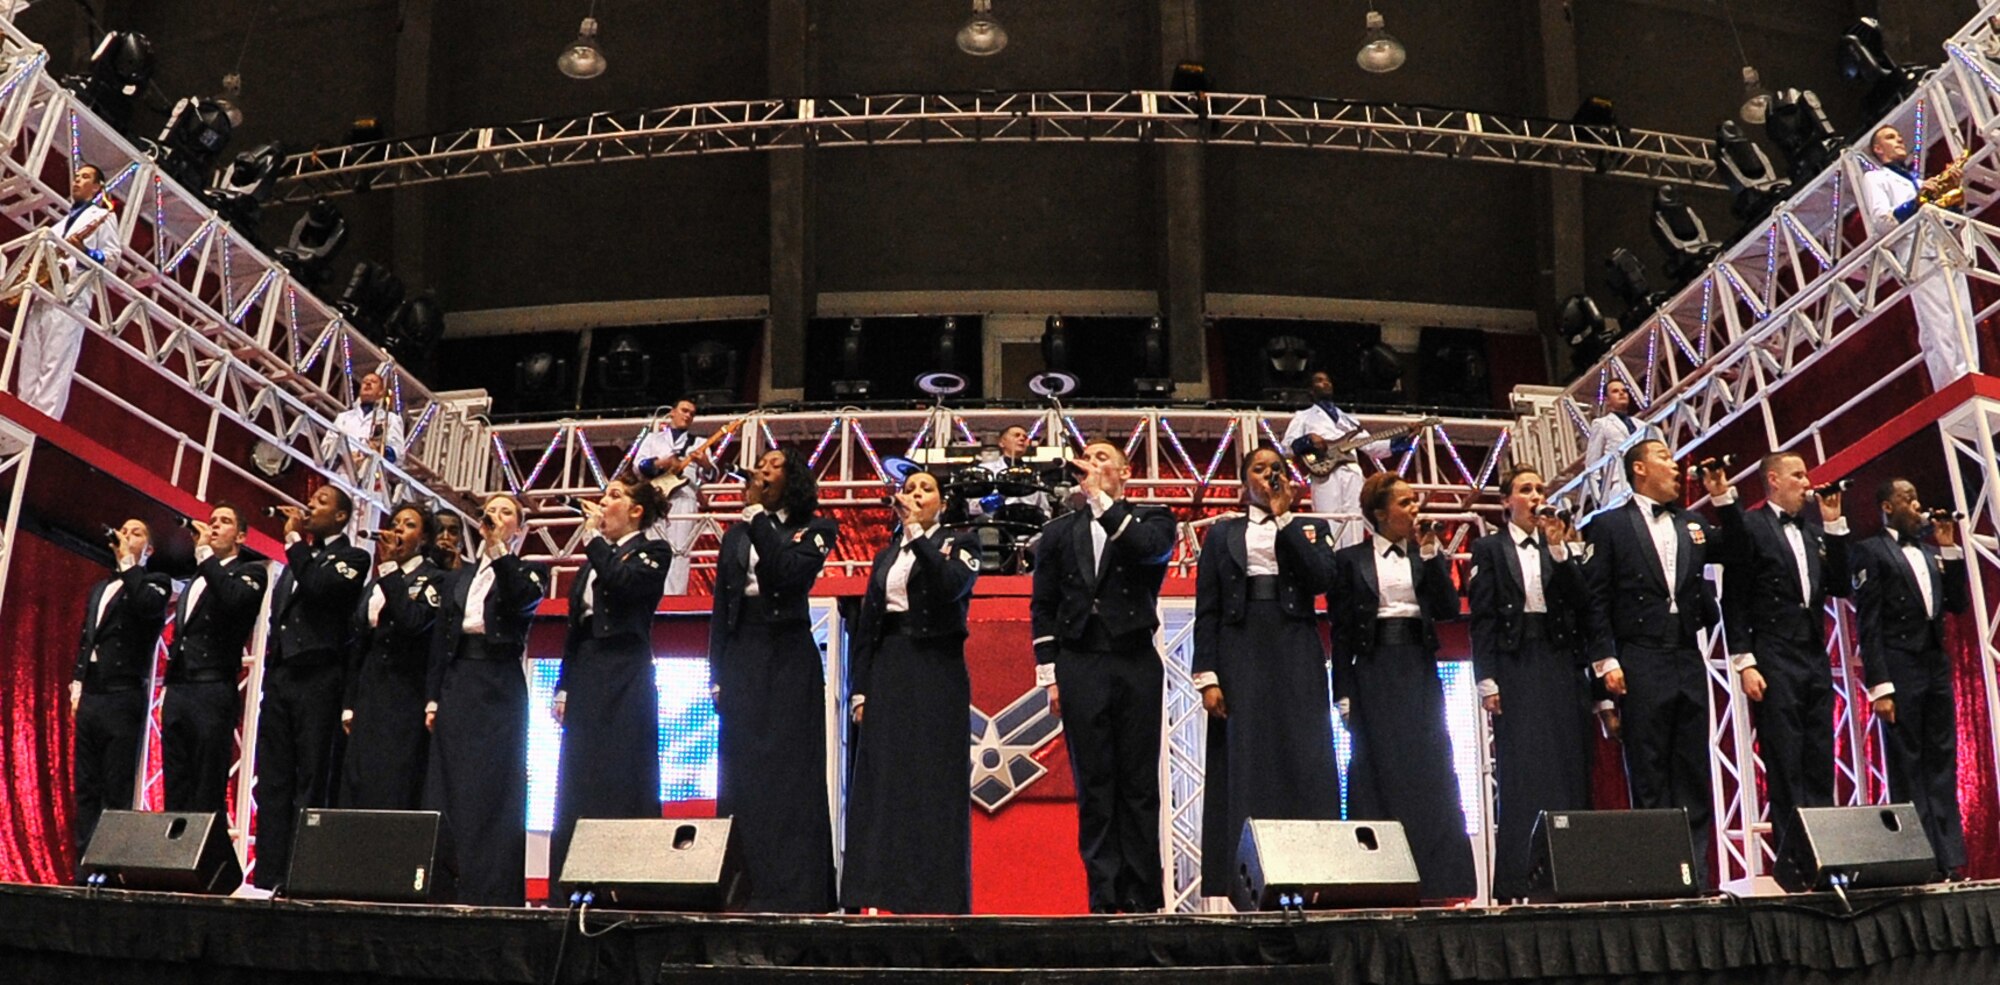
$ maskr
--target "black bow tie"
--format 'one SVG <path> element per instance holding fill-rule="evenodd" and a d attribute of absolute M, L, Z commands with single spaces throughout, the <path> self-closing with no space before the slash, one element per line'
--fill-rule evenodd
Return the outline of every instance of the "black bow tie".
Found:
<path fill-rule="evenodd" d="M 1660 503 L 1651 504 L 1651 516 L 1655 518 L 1663 516 L 1669 516 L 1678 511 L 1674 504 Z"/>
<path fill-rule="evenodd" d="M 1519 546 L 1524 549 L 1533 549 L 1536 545 L 1536 540 L 1531 536 L 1520 539 Z"/>
<path fill-rule="evenodd" d="M 1405 553 L 1403 547 L 1399 544 L 1390 544 L 1385 551 L 1383 555 L 1385 557 L 1392 555 L 1399 557 L 1404 557 Z"/>
<path fill-rule="evenodd" d="M 1905 533 L 1897 532 L 1896 537 L 1899 546 L 1905 547 L 1921 547 L 1921 541 L 1915 537 Z"/>
<path fill-rule="evenodd" d="M 1777 514 L 1779 523 L 1803 527 L 1803 519 L 1799 514 L 1791 513 L 1781 511 Z"/>

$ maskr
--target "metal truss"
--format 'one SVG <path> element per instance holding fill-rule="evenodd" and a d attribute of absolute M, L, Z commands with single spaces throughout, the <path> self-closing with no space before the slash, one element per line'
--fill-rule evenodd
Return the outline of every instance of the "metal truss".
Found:
<path fill-rule="evenodd" d="M 134 320 L 146 324 L 151 345 L 140 349 L 163 364 L 176 356 L 219 361 L 183 370 L 198 390 L 208 389 L 236 415 L 253 418 L 267 403 L 274 408 L 274 444 L 318 436 L 352 397 L 360 373 L 382 372 L 394 406 L 408 417 L 410 439 L 396 467 L 369 464 L 400 482 L 421 477 L 420 485 L 458 485 L 429 465 L 430 461 L 464 461 L 463 447 L 482 440 L 462 403 L 440 400 L 351 324 L 223 219 L 199 197 L 171 180 L 129 142 L 88 110 L 49 73 L 47 52 L 0 20 L 0 151 L 0 215 L 31 229 L 49 226 L 68 211 L 68 190 L 48 183 L 86 160 L 103 167 L 119 209 L 117 224 L 122 254 L 111 272 L 82 260 L 83 285 L 58 282 L 37 296 L 46 301 L 81 289 L 94 291 L 95 328 L 119 335 Z M 38 231 L 3 247 L 7 284 L 29 267 L 51 268 L 60 255 L 80 256 L 57 238 Z M 374 485 L 373 476 L 361 476 L 355 485 Z"/>
<path fill-rule="evenodd" d="M 1157 646 L 1165 666 L 1159 783 L 1161 798 L 1160 839 L 1167 912 L 1201 912 L 1205 905 L 1201 890 L 1203 805 L 1208 717 L 1200 693 L 1193 685 L 1191 668 L 1194 654 L 1194 599 L 1170 598 L 1160 600 Z"/>
<path fill-rule="evenodd" d="M 1261 441 L 1275 443 L 1288 418 L 1241 411 L 1139 409 L 1054 411 L 938 408 L 928 411 L 753 412 L 743 429 L 717 447 L 717 460 L 726 474 L 703 488 L 709 503 L 691 559 L 695 569 L 713 570 L 721 532 L 735 518 L 743 487 L 739 470 L 775 445 L 806 449 L 819 476 L 821 502 L 831 507 L 878 511 L 886 524 L 884 456 L 903 456 L 944 443 L 971 442 L 1015 423 L 1028 427 L 1038 442 L 1055 430 L 1072 449 L 1090 438 L 1109 436 L 1125 448 L 1135 473 L 1128 488 L 1135 499 L 1175 507 L 1186 513 L 1228 509 L 1241 498 L 1235 462 Z M 497 425 L 490 428 L 491 454 L 473 489 L 516 492 L 530 511 L 525 555 L 567 566 L 578 562 L 584 537 L 580 515 L 567 505 L 573 496 L 595 496 L 631 458 L 653 422 L 643 419 Z M 1399 470 L 1419 492 L 1427 516 L 1445 521 L 1456 550 L 1495 524 L 1499 506 L 1488 488 L 1510 445 L 1510 422 L 1490 419 L 1449 419 L 1422 434 L 1409 453 L 1381 466 Z M 1192 578 L 1198 551 L 1197 525 L 1188 524 L 1175 558 L 1174 576 Z M 872 558 L 829 558 L 828 573 L 864 574 Z M 1372 428 L 1399 423 L 1404 419 L 1372 415 L 1361 418 Z M 696 431 L 723 423 L 712 417 L 696 422 Z M 1358 517 L 1335 516 L 1337 524 L 1359 523 Z"/>
<path fill-rule="evenodd" d="M 1719 189 L 1710 140 L 1665 133 L 1430 107 L 1317 98 L 1140 90 L 864 95 L 703 103 L 492 126 L 436 135 L 317 149 L 285 159 L 278 197 L 289 202 L 455 179 L 617 161 L 762 150 L 984 143 L 1200 144 L 1373 152 L 1529 166 Z"/>
<path fill-rule="evenodd" d="M 1971 606 L 1983 679 L 1983 697 L 1987 707 L 1989 752 L 2000 764 L 2000 683 L 1996 683 L 1996 661 L 2000 661 L 2000 458 L 1996 458 L 1995 429 L 2000 429 L 2000 401 L 1976 396 L 1939 420 L 1939 428 L 1955 509 L 1965 515 L 1962 541 L 1967 553 Z"/>

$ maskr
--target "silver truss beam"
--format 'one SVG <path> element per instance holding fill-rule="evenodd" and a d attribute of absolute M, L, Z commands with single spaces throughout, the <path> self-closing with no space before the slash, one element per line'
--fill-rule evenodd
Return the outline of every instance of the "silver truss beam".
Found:
<path fill-rule="evenodd" d="M 1652 131 L 1591 126 L 1467 110 L 1316 98 L 1139 90 L 867 95 L 702 103 L 474 128 L 456 132 L 311 150 L 287 158 L 280 174 L 279 200 L 301 202 L 358 191 L 615 161 L 766 150 L 983 143 L 1172 143 L 1368 152 L 1537 167 L 1719 189 L 1710 140 Z"/>

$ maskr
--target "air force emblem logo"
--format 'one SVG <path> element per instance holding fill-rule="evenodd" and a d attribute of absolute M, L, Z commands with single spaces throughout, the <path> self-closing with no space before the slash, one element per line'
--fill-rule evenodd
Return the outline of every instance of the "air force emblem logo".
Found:
<path fill-rule="evenodd" d="M 975 706 L 970 708 L 970 798 L 990 815 L 1049 771 L 1034 755 L 1062 732 L 1061 719 L 1050 710 L 1046 688 L 1033 687 L 997 715 L 989 717 Z"/>

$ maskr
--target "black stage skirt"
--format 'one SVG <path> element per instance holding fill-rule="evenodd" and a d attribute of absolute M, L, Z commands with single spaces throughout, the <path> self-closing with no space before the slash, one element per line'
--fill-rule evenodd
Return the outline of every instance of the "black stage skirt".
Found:
<path fill-rule="evenodd" d="M 828 913 L 834 906 L 834 883 L 826 769 L 824 669 L 809 626 L 744 621 L 722 641 L 714 666 L 719 722 L 719 815 L 734 818 L 733 836 L 737 838 L 751 887 L 744 909 L 754 912 Z"/>
<path fill-rule="evenodd" d="M 551 877 L 559 877 L 576 821 L 580 818 L 660 818 L 659 708 L 655 664 L 646 640 L 586 640 L 566 659 L 561 682 L 566 696 L 553 833 L 549 860 Z"/>
<path fill-rule="evenodd" d="M 426 779 L 426 763 L 430 737 L 424 726 L 426 668 L 420 663 L 414 667 L 398 667 L 373 652 L 363 662 L 353 704 L 354 717 L 347 741 L 340 795 L 342 807 L 358 809 L 414 810 L 420 805 Z"/>
<path fill-rule="evenodd" d="M 874 662 L 855 748 L 847 800 L 845 862 L 841 877 L 840 904 L 850 912 L 868 907 L 909 914 L 960 914 L 970 912 L 969 685 L 962 639 L 916 639 L 898 633 L 884 636 Z"/>
<path fill-rule="evenodd" d="M 1501 712 L 1493 721 L 1498 788 L 1493 895 L 1496 900 L 1526 897 L 1530 864 L 1530 838 L 1538 813 L 1544 810 L 1578 810 L 1590 808 L 1589 780 L 1592 733 L 1588 686 L 1578 666 L 1567 655 L 1553 651 L 1544 640 L 1528 639 L 1518 653 L 1500 653 L 1493 673 L 1500 690 Z"/>
<path fill-rule="evenodd" d="M 1314 622 L 1287 618 L 1277 600 L 1249 600 L 1242 624 L 1225 624 L 1221 630 L 1217 672 L 1228 719 L 1208 718 L 1202 833 L 1202 895 L 1230 896 L 1238 844 L 1244 819 L 1339 819 L 1341 804 L 1340 782 L 1333 741 L 1326 652 Z"/>
<path fill-rule="evenodd" d="M 1349 818 L 1396 820 L 1402 824 L 1419 870 L 1422 899 L 1433 901 L 1468 899 L 1477 894 L 1477 879 L 1452 760 L 1452 748 L 1446 724 L 1441 683 L 1432 653 L 1419 644 L 1381 644 L 1369 655 L 1359 657 L 1353 670 L 1349 727 L 1354 741 L 1349 774 Z"/>
<path fill-rule="evenodd" d="M 482 654 L 484 637 L 467 635 L 444 675 L 428 767 L 425 806 L 443 812 L 454 843 L 458 867 L 457 902 L 474 905 L 521 906 L 525 899 L 528 696 L 526 677 L 518 656 L 497 660 L 471 659 Z"/>

